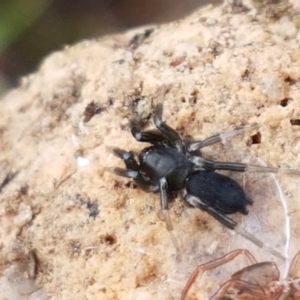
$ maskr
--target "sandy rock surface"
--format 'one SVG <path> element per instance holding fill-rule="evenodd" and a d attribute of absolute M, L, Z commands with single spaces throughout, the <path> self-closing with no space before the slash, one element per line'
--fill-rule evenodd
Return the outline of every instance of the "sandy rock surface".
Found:
<path fill-rule="evenodd" d="M 204 212 L 186 207 L 179 198 L 170 207 L 170 213 L 182 257 L 176 259 L 176 254 L 160 210 L 159 196 L 141 191 L 128 179 L 115 176 L 109 168 L 124 167 L 123 162 L 111 154 L 109 147 L 117 147 L 138 152 L 146 146 L 134 140 L 129 130 L 129 121 L 133 116 L 153 128 L 151 116 L 153 106 L 163 93 L 164 119 L 183 136 L 192 136 L 199 140 L 238 126 L 257 124 L 259 128 L 227 140 L 222 144 L 206 148 L 203 155 L 212 159 L 300 169 L 300 58 L 299 7 L 296 2 L 265 6 L 250 2 L 232 1 L 221 6 L 209 6 L 182 20 L 168 24 L 138 29 L 123 34 L 83 42 L 52 54 L 43 63 L 37 72 L 23 79 L 19 87 L 8 94 L 0 103 L 0 249 L 1 274 L 0 285 L 4 299 L 178 299 L 186 281 L 196 265 L 209 261 L 237 248 L 247 248 L 259 260 L 273 260 L 285 271 L 291 258 L 300 248 L 300 227 L 299 176 L 283 174 L 229 174 L 241 183 L 254 202 L 247 216 L 232 216 L 241 226 L 273 248 L 288 257 L 287 262 L 281 261 L 234 232 L 226 228 Z M 196 283 L 188 299 L 207 299 L 230 274 L 246 263 L 241 259 L 238 263 L 209 273 Z"/>

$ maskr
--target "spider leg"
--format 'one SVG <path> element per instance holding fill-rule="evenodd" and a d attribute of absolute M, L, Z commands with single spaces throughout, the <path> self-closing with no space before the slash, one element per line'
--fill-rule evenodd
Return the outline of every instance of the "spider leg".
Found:
<path fill-rule="evenodd" d="M 273 255 L 281 259 L 285 260 L 285 257 L 283 256 L 278 252 L 270 247 L 266 245 L 261 241 L 238 225 L 235 221 L 225 215 L 221 213 L 204 203 L 198 198 L 194 196 L 187 194 L 184 196 L 184 200 L 192 206 L 195 207 L 199 208 L 207 212 L 221 223 L 227 227 L 233 230 L 234 230 L 242 236 L 249 240 L 256 245 L 261 248 L 262 248 Z"/>
<path fill-rule="evenodd" d="M 154 117 L 153 117 L 155 125 L 165 137 L 168 141 L 175 144 L 176 148 L 180 153 L 184 152 L 183 149 L 182 140 L 179 134 L 172 128 L 164 122 L 163 123 L 162 118 L 163 108 L 162 103 L 158 103 L 160 104 L 157 104 L 154 110 Z"/>
<path fill-rule="evenodd" d="M 177 258 L 179 255 L 179 247 L 176 239 L 172 231 L 173 229 L 172 223 L 171 220 L 169 213 L 168 206 L 168 186 L 166 178 L 161 178 L 159 181 L 160 198 L 161 202 L 161 209 L 164 216 L 166 222 L 167 230 L 169 231 L 171 239 L 176 249 L 177 253 Z"/>
<path fill-rule="evenodd" d="M 130 125 L 132 134 L 135 139 L 140 142 L 147 142 L 155 145 L 156 144 L 162 143 L 165 139 L 165 137 L 158 131 L 141 131 L 141 129 L 137 121 L 133 120 L 132 120 Z"/>
<path fill-rule="evenodd" d="M 128 170 L 129 169 L 130 169 L 138 171 L 139 169 L 139 165 L 135 159 L 132 152 L 129 152 L 119 148 L 115 147 L 114 148 L 110 148 L 110 149 L 114 155 L 122 159 L 124 162 Z"/>
<path fill-rule="evenodd" d="M 118 148 L 111 148 L 111 150 L 115 156 L 119 157 L 123 160 L 125 164 L 127 169 L 115 168 L 114 168 L 113 172 L 118 175 L 124 177 L 130 178 L 133 179 L 136 184 L 142 189 L 147 192 L 158 192 L 158 186 L 154 185 L 150 180 L 149 178 L 140 173 L 140 168 L 132 153 Z"/>
<path fill-rule="evenodd" d="M 169 231 L 173 230 L 173 228 L 169 214 L 168 207 L 168 191 L 167 193 L 168 187 L 166 178 L 161 178 L 159 181 L 160 198 L 161 204 L 161 208 L 162 212 L 164 215 L 167 227 L 167 228 Z"/>
<path fill-rule="evenodd" d="M 222 257 L 207 263 L 199 265 L 194 271 L 187 282 L 182 292 L 181 299 L 182 300 L 184 300 L 191 286 L 195 281 L 198 276 L 203 274 L 204 272 L 215 268 L 227 263 L 227 262 L 231 261 L 237 257 L 239 255 L 245 255 L 249 264 L 252 265 L 252 264 L 256 264 L 256 261 L 252 254 L 248 251 L 244 249 L 237 249 L 223 256 Z M 219 295 L 220 289 L 217 294 Z"/>
<path fill-rule="evenodd" d="M 244 281 L 240 280 L 231 279 L 223 284 L 219 290 L 210 300 L 221 300 L 225 299 L 225 296 L 229 289 L 230 288 L 234 288 L 234 289 L 242 291 L 250 296 L 255 297 L 254 299 L 258 299 L 256 298 L 259 297 L 259 299 L 269 299 L 266 293 L 262 287 L 251 284 Z"/>
<path fill-rule="evenodd" d="M 202 141 L 198 141 L 192 142 L 188 145 L 188 150 L 189 152 L 193 152 L 200 149 L 214 144 L 223 141 L 228 138 L 242 133 L 249 130 L 257 129 L 259 127 L 255 124 L 253 125 L 249 125 L 247 126 L 234 128 L 234 129 L 229 131 L 214 135 Z"/>
<path fill-rule="evenodd" d="M 191 162 L 200 167 L 205 169 L 216 170 L 227 170 L 241 172 L 256 172 L 279 173 L 285 173 L 297 175 L 300 175 L 300 171 L 299 170 L 284 168 L 264 167 L 266 166 L 251 165 L 242 163 L 228 162 L 222 162 L 209 160 L 204 158 L 200 156 L 192 156 L 189 158 Z"/>
<path fill-rule="evenodd" d="M 135 139 L 140 142 L 148 142 L 155 145 L 161 143 L 166 142 L 173 143 L 179 152 L 183 152 L 183 147 L 181 138 L 179 134 L 172 128 L 162 121 L 162 114 L 163 108 L 161 103 L 157 104 L 154 110 L 154 114 L 153 118 L 156 126 L 159 131 L 155 131 L 151 130 L 147 131 L 142 131 L 137 121 L 132 119 L 131 124 L 131 132 Z"/>

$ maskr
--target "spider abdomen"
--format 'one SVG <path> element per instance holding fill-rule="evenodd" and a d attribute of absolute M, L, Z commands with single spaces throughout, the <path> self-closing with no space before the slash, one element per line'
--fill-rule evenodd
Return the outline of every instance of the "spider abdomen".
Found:
<path fill-rule="evenodd" d="M 236 181 L 231 178 L 215 172 L 207 170 L 199 170 L 194 172 L 188 177 L 186 187 L 187 193 L 196 197 L 200 199 L 204 203 L 209 206 L 213 208 L 217 211 L 224 214 L 232 214 L 238 212 L 244 214 L 248 214 L 247 205 L 252 204 L 252 202 L 247 196 L 243 189 Z"/>

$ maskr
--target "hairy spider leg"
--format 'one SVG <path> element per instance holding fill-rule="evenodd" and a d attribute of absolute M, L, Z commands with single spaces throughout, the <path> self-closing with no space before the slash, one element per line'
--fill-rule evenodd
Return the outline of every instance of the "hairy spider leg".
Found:
<path fill-rule="evenodd" d="M 237 257 L 239 255 L 243 255 L 245 256 L 247 260 L 249 265 L 257 263 L 255 259 L 252 254 L 248 251 L 244 249 L 237 249 L 223 256 L 222 257 L 207 263 L 202 264 L 198 266 L 197 267 L 191 275 L 186 284 L 182 292 L 181 296 L 181 300 L 185 299 L 190 288 L 195 281 L 198 276 L 203 274 L 204 272 L 215 268 L 227 263 L 227 262 L 231 261 Z"/>
<path fill-rule="evenodd" d="M 165 139 L 164 135 L 161 132 L 153 130 L 143 131 L 141 131 L 141 127 L 140 126 L 136 120 L 131 120 L 131 125 L 130 123 L 131 131 L 131 132 L 134 138 L 139 142 L 146 142 L 150 143 L 154 145 L 163 143 Z"/>
<path fill-rule="evenodd" d="M 155 125 L 162 133 L 167 139 L 169 142 L 174 143 L 175 146 L 178 151 L 182 153 L 184 152 L 183 149 L 182 140 L 179 134 L 171 127 L 164 122 L 163 123 L 162 118 L 163 108 L 162 103 L 160 103 L 156 105 L 154 112 L 154 121 Z"/>
<path fill-rule="evenodd" d="M 173 230 L 173 228 L 170 217 L 168 211 L 168 195 L 167 190 L 168 192 L 168 186 L 166 178 L 162 177 L 159 181 L 160 198 L 161 204 L 162 214 L 163 212 L 166 222 L 168 231 Z"/>
<path fill-rule="evenodd" d="M 273 255 L 285 261 L 285 257 L 280 254 L 280 253 L 270 247 L 266 245 L 260 240 L 255 237 L 238 225 L 239 224 L 230 218 L 214 209 L 203 202 L 197 197 L 187 194 L 184 197 L 185 201 L 191 205 L 191 206 L 199 208 L 202 210 L 206 211 L 208 213 L 224 225 L 229 228 L 236 231 L 238 233 L 252 242 L 259 247 L 262 248 Z"/>
<path fill-rule="evenodd" d="M 250 165 L 242 163 L 228 162 L 222 162 L 209 160 L 199 156 L 191 156 L 190 159 L 191 162 L 200 167 L 205 169 L 216 170 L 227 170 L 239 172 L 259 172 L 276 173 L 280 172 L 285 173 L 297 175 L 300 175 L 300 171 L 299 170 L 284 168 L 279 168 L 269 167 L 254 165 Z"/>
<path fill-rule="evenodd" d="M 190 159 L 195 165 L 208 169 L 214 169 L 227 170 L 241 172 L 247 172 L 245 171 L 254 172 L 264 172 L 277 173 L 279 172 L 291 174 L 300 175 L 300 171 L 298 170 L 286 168 L 279 168 L 269 167 L 254 165 L 250 165 L 242 163 L 228 162 L 220 162 L 208 160 L 202 157 L 198 156 L 191 156 Z M 257 129 L 258 128 L 257 124 L 242 127 L 238 127 L 232 130 L 212 136 L 202 141 L 198 141 L 189 143 L 187 147 L 188 152 L 194 152 L 200 149 L 214 144 L 249 130 Z"/>
<path fill-rule="evenodd" d="M 252 124 L 254 125 L 248 125 L 243 127 L 239 127 L 235 128 L 232 130 L 214 135 L 202 141 L 196 141 L 189 143 L 187 149 L 189 152 L 193 152 L 202 148 L 218 143 L 225 140 L 226 139 L 242 133 L 246 131 L 249 131 L 254 129 L 258 129 L 258 125 L 256 124 Z"/>
<path fill-rule="evenodd" d="M 136 184 L 143 190 L 147 192 L 158 192 L 159 188 L 159 187 L 154 185 L 150 180 L 149 178 L 140 173 L 140 167 L 136 160 L 135 159 L 132 153 L 118 148 L 111 148 L 111 150 L 115 156 L 119 157 L 123 160 L 125 164 L 127 169 L 126 170 L 121 168 L 114 168 L 114 173 L 117 175 L 133 179 Z"/>
<path fill-rule="evenodd" d="M 179 257 L 180 253 L 179 248 L 177 241 L 177 240 L 172 232 L 173 228 L 171 220 L 169 213 L 168 206 L 168 184 L 166 178 L 161 178 L 159 181 L 160 197 L 161 205 L 161 209 L 165 219 L 167 230 L 168 230 L 172 241 L 176 249 L 176 257 Z"/>
<path fill-rule="evenodd" d="M 115 156 L 116 156 L 122 159 L 124 162 L 127 168 L 127 169 L 138 170 L 139 170 L 139 165 L 135 159 L 132 153 L 133 152 L 126 151 L 122 149 L 115 147 L 113 148 L 111 148 L 111 150 Z"/>
<path fill-rule="evenodd" d="M 165 141 L 171 144 L 174 144 L 175 148 L 180 152 L 183 153 L 183 149 L 182 140 L 179 134 L 172 128 L 164 122 L 162 121 L 162 117 L 163 109 L 162 104 L 157 104 L 154 110 L 153 116 L 153 120 L 156 127 L 159 131 L 150 130 L 148 131 L 142 131 L 137 121 L 135 120 L 131 120 L 131 132 L 133 136 L 137 141 L 142 142 L 147 142 L 155 145 L 156 144 L 165 142 Z"/>

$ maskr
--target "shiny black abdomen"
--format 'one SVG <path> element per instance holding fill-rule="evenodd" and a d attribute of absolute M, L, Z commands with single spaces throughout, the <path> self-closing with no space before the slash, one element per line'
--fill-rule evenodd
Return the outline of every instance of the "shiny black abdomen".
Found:
<path fill-rule="evenodd" d="M 208 206 L 213 208 L 219 212 L 225 214 L 232 214 L 238 212 L 245 214 L 249 213 L 248 212 L 246 206 L 253 203 L 247 196 L 245 192 L 241 186 L 237 182 L 231 178 L 215 172 L 206 170 L 199 170 L 194 172 L 188 177 L 186 187 L 187 193 L 194 196 L 198 198 Z"/>

